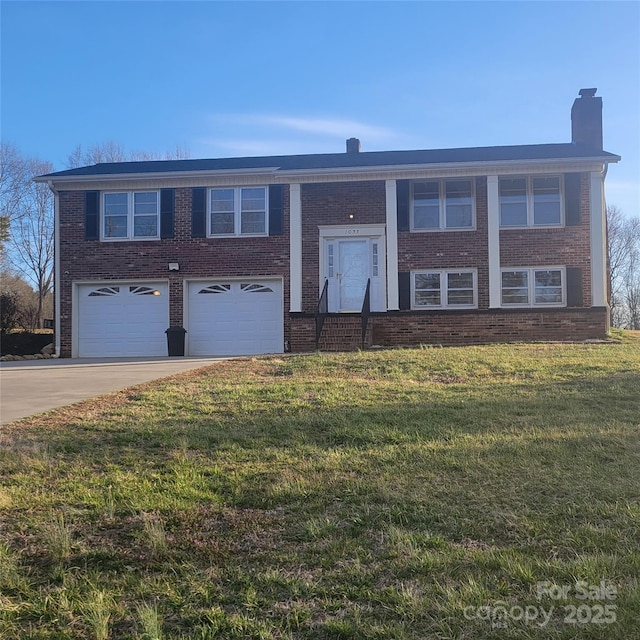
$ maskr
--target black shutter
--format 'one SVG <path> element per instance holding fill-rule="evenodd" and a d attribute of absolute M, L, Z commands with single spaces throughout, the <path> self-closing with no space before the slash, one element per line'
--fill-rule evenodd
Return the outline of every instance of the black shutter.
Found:
<path fill-rule="evenodd" d="M 397 200 L 397 223 L 398 231 L 408 231 L 410 228 L 410 180 L 397 180 L 396 184 Z"/>
<path fill-rule="evenodd" d="M 407 310 L 411 309 L 411 272 L 398 272 L 399 310 Z"/>
<path fill-rule="evenodd" d="M 206 188 L 199 188 L 197 187 L 192 189 L 192 237 L 206 237 Z"/>
<path fill-rule="evenodd" d="M 565 201 L 565 221 L 567 226 L 574 226 L 581 224 L 581 204 L 580 200 L 581 188 L 581 173 L 567 173 L 564 177 Z"/>
<path fill-rule="evenodd" d="M 175 189 L 162 189 L 160 193 L 160 236 L 164 239 L 174 237 L 175 200 Z"/>
<path fill-rule="evenodd" d="M 581 268 L 574 268 L 566 267 L 566 280 L 567 302 L 567 307 L 582 307 L 584 303 L 583 299 L 582 270 Z"/>
<path fill-rule="evenodd" d="M 85 194 L 85 239 L 90 240 L 99 240 L 99 211 L 100 191 L 87 191 Z"/>
<path fill-rule="evenodd" d="M 284 220 L 283 185 L 271 185 L 269 188 L 269 235 L 284 235 Z"/>

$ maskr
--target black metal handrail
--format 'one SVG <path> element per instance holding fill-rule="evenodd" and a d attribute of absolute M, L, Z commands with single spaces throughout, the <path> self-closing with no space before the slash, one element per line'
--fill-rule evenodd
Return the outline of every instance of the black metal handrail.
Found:
<path fill-rule="evenodd" d="M 319 346 L 320 339 L 325 319 L 328 314 L 328 279 L 325 279 L 324 285 L 319 299 L 315 316 L 316 338 L 316 350 Z"/>
<path fill-rule="evenodd" d="M 364 298 L 361 314 L 362 332 L 362 349 L 364 350 L 365 347 L 366 335 L 370 313 L 371 313 L 370 302 L 370 286 L 371 282 L 369 277 L 367 283 Z"/>

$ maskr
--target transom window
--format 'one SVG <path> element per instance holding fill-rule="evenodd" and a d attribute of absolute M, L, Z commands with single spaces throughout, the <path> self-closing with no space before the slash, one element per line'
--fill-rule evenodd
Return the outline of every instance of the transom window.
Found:
<path fill-rule="evenodd" d="M 500 215 L 500 223 L 503 227 L 561 226 L 563 222 L 562 191 L 562 182 L 560 176 L 530 176 L 527 177 L 500 178 L 499 183 Z"/>
<path fill-rule="evenodd" d="M 209 207 L 209 235 L 213 236 L 230 235 L 265 235 L 267 231 L 267 191 L 265 187 L 247 187 L 245 188 L 223 188 L 210 190 Z"/>
<path fill-rule="evenodd" d="M 432 231 L 454 229 L 469 229 L 474 227 L 474 196 L 472 179 L 446 179 L 448 180 L 416 181 L 412 182 L 412 230 L 419 231 Z"/>
<path fill-rule="evenodd" d="M 121 192 L 115 193 L 111 192 L 103 194 L 103 214 L 102 237 L 106 239 L 159 239 L 159 191 L 141 191 L 139 192 Z"/>
<path fill-rule="evenodd" d="M 454 270 L 432 270 L 412 273 L 412 295 L 414 308 L 473 308 L 477 306 L 476 285 L 476 274 L 475 270 L 458 271 Z"/>
<path fill-rule="evenodd" d="M 562 306 L 566 305 L 564 268 L 549 268 L 503 269 L 501 274 L 502 298 L 502 305 L 507 306 Z"/>

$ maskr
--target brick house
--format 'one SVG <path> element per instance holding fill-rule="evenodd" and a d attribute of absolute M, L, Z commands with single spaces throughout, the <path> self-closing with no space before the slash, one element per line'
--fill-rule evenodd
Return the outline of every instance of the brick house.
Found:
<path fill-rule="evenodd" d="M 532 340 L 576 340 L 605 338 L 608 328 L 606 241 L 604 181 L 608 164 L 621 158 L 602 149 L 602 102 L 593 89 L 582 89 L 571 110 L 571 143 L 432 150 L 361 152 L 358 139 L 348 139 L 346 153 L 220 159 L 107 163 L 53 173 L 36 179 L 48 183 L 55 194 L 55 249 L 56 347 L 60 357 L 167 355 L 167 328 L 186 329 L 186 355 L 252 354 L 379 345 L 452 344 Z"/>

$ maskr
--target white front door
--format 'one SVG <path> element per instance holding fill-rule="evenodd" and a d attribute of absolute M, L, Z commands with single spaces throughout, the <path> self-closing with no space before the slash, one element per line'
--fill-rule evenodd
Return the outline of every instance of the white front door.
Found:
<path fill-rule="evenodd" d="M 353 311 L 360 311 L 362 308 L 367 282 L 370 277 L 369 242 L 366 238 L 356 240 L 337 240 L 337 270 L 335 274 L 338 297 L 338 311 L 344 312 Z"/>
<path fill-rule="evenodd" d="M 341 238 L 325 238 L 323 260 L 324 270 L 321 282 L 322 287 L 326 278 L 328 282 L 328 312 L 361 312 L 363 305 L 367 282 L 370 281 L 370 297 L 371 310 L 377 311 L 384 310 L 385 306 L 383 241 L 379 237 Z"/>

